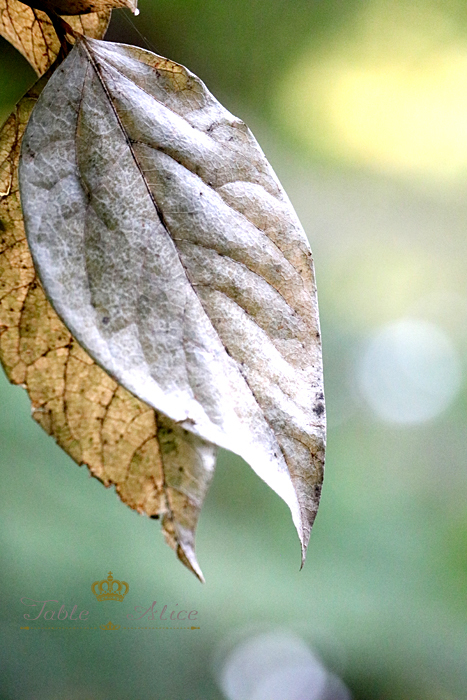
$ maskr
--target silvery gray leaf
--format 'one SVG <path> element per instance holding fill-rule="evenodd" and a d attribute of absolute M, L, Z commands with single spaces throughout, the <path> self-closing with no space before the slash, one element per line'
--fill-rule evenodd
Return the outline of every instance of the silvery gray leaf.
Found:
<path fill-rule="evenodd" d="M 237 453 L 284 499 L 291 511 L 305 553 L 320 494 L 324 462 L 325 422 L 320 332 L 313 264 L 308 242 L 289 201 L 255 139 L 244 123 L 224 109 L 199 79 L 182 66 L 138 48 L 82 38 L 49 81 L 34 110 L 24 137 L 20 169 L 21 198 L 29 243 L 44 288 L 57 313 L 94 360 L 131 392 L 199 437 Z"/>

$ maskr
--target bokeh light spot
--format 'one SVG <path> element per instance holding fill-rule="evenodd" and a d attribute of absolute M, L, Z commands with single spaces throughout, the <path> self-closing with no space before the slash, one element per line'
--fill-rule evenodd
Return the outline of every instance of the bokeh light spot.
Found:
<path fill-rule="evenodd" d="M 219 674 L 219 683 L 227 700 L 350 700 L 350 693 L 341 680 L 329 672 L 301 639 L 290 633 L 282 631 L 254 635 L 237 645 L 224 661 Z"/>
<path fill-rule="evenodd" d="M 407 424 L 421 423 L 436 417 L 449 406 L 459 391 L 462 383 L 462 368 L 458 354 L 450 339 L 441 328 L 429 322 L 417 319 L 402 319 L 397 322 L 384 326 L 369 342 L 358 366 L 358 385 L 363 396 L 369 405 L 381 419 L 392 423 Z"/>
<path fill-rule="evenodd" d="M 323 49 L 310 48 L 294 65 L 282 83 L 276 104 L 279 118 L 289 131 L 316 153 L 357 166 L 366 166 L 378 171 L 420 179 L 453 182 L 467 176 L 467 42 L 449 8 L 432 3 L 371 2 L 364 3 L 352 26 L 348 26 Z"/>

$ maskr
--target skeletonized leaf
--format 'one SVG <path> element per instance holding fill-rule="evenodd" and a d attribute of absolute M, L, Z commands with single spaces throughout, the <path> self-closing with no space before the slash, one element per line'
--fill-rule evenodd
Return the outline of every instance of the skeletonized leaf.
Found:
<path fill-rule="evenodd" d="M 194 534 L 201 506 L 214 469 L 215 448 L 154 410 L 120 386 L 86 354 L 57 316 L 47 299 L 36 276 L 25 235 L 19 198 L 17 172 L 21 141 L 30 114 L 44 83 L 44 78 L 20 102 L 0 133 L 0 359 L 11 382 L 25 386 L 31 398 L 33 417 L 78 464 L 86 464 L 92 474 L 107 486 L 114 485 L 121 499 L 131 507 L 152 517 L 162 516 L 163 534 L 183 562 L 202 580 L 202 576 L 194 552 Z"/>
<path fill-rule="evenodd" d="M 56 59 L 60 49 L 60 43 L 50 19 L 44 12 L 28 6 L 17 0 L 0 0 L 0 34 L 10 42 L 16 49 L 22 53 L 39 75 L 43 75 Z M 64 17 L 74 30 L 93 38 L 99 39 L 103 37 L 106 31 L 110 18 L 111 11 L 107 9 L 102 11 L 71 17 Z"/>
<path fill-rule="evenodd" d="M 20 168 L 21 197 L 30 247 L 45 289 L 59 315 L 91 356 L 126 388 L 194 434 L 241 455 L 288 504 L 301 540 L 304 555 L 319 501 L 323 472 L 325 436 L 321 349 L 314 270 L 308 242 L 285 193 L 248 128 L 217 102 L 198 78 L 181 66 L 139 48 L 82 39 L 51 79 L 34 110 L 24 138 Z"/>

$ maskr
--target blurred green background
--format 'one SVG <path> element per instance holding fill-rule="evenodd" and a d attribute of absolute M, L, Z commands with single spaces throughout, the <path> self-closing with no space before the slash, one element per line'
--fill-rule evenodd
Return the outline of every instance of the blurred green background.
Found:
<path fill-rule="evenodd" d="M 460 700 L 467 697 L 467 458 L 467 394 L 465 380 L 467 348 L 467 4 L 459 0 L 407 2 L 380 0 L 140 0 L 140 16 L 131 20 L 154 50 L 184 64 L 200 76 L 226 107 L 249 123 L 284 185 L 305 227 L 314 253 L 320 301 L 329 428 L 325 487 L 304 570 L 299 572 L 299 545 L 286 507 L 241 460 L 223 451 L 201 518 L 197 541 L 198 557 L 207 581 L 204 587 L 187 572 L 164 543 L 157 522 L 136 515 L 74 463 L 31 421 L 27 395 L 0 376 L 1 550 L 1 700 L 125 700 L 381 700 Z M 164 604 L 198 610 L 199 631 L 24 631 L 22 598 L 53 599 L 90 610 L 93 621 L 122 623 L 134 605 Z M 314 653 L 330 677 L 343 682 L 321 691 L 311 680 L 301 691 L 291 683 L 288 698 L 283 689 L 290 663 L 284 656 L 292 637 Z M 35 77 L 22 58 L 3 40 L 0 44 L 0 116 L 2 122 Z M 110 571 L 131 585 L 124 603 L 91 601 L 90 584 Z M 125 11 L 116 11 L 107 38 L 142 44 Z M 259 658 L 269 653 L 264 634 L 275 644 L 277 683 L 266 697 Z M 247 670 L 236 649 L 253 639 L 249 670 L 252 687 L 240 687 Z"/>

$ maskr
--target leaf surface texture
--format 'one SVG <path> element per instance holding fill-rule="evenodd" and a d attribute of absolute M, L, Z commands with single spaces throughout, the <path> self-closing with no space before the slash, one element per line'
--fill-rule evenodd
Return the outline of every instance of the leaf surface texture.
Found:
<path fill-rule="evenodd" d="M 219 104 L 199 79 L 180 65 L 141 49 L 85 39 L 79 42 L 45 88 L 33 113 L 25 135 L 20 170 L 21 196 L 30 245 L 43 285 L 60 317 L 93 359 L 135 395 L 200 438 L 238 453 L 288 503 L 305 552 L 318 505 L 323 475 L 325 430 L 320 332 L 313 262 L 307 239 L 282 187 L 248 128 Z"/>

